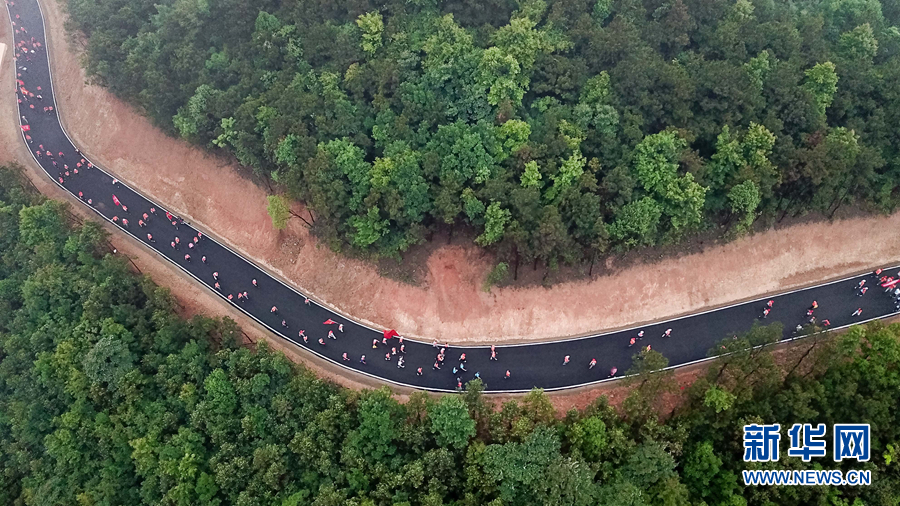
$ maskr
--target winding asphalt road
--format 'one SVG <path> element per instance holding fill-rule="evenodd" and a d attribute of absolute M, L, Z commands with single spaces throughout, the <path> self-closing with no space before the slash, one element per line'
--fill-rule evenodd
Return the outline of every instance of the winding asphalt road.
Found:
<path fill-rule="evenodd" d="M 458 381 L 469 382 L 477 371 L 490 392 L 521 392 L 536 387 L 559 390 L 608 380 L 611 367 L 623 372 L 630 366 L 634 352 L 649 345 L 666 356 L 672 367 L 704 360 L 722 338 L 747 331 L 760 318 L 767 300 L 775 301 L 766 322 L 782 321 L 785 325 L 785 339 L 791 339 L 796 325 L 805 323 L 812 300 L 819 303 L 814 315 L 820 322 L 827 318 L 835 329 L 896 314 L 894 302 L 871 275 L 857 276 L 632 329 L 579 338 L 532 344 L 496 346 L 497 360 L 491 362 L 489 346 L 453 347 L 447 350 L 441 370 L 432 369 L 438 350 L 430 343 L 405 339 L 405 368 L 397 368 L 399 353 L 387 361 L 384 355 L 401 346 L 397 337 L 382 345 L 382 332 L 346 319 L 311 301 L 298 291 L 273 278 L 255 264 L 184 222 L 174 226 L 166 217 L 166 210 L 91 162 L 78 151 L 60 123 L 54 98 L 42 13 L 36 0 L 6 1 L 14 33 L 17 76 L 16 88 L 23 138 L 38 163 L 51 179 L 96 213 L 170 261 L 225 300 L 246 290 L 250 300 L 238 302 L 235 297 L 228 302 L 283 338 L 331 362 L 390 383 L 434 391 L 455 391 Z M 596 298 L 597 312 L 617 304 L 615 294 Z M 466 370 L 453 374 L 461 353 L 466 353 Z M 856 287 L 863 278 L 871 289 L 860 297 Z M 633 348 L 628 343 L 641 330 L 646 334 Z M 143 213 L 150 214 L 145 227 L 138 226 Z M 201 237 L 193 250 L 187 247 L 194 237 Z M 672 329 L 671 338 L 662 338 L 665 329 Z M 215 288 L 214 272 L 218 273 L 219 290 Z M 566 355 L 572 358 L 567 366 L 561 365 Z M 181 241 L 176 250 L 171 244 L 177 237 Z M 899 276 L 894 267 L 884 273 Z M 589 369 L 591 359 L 597 360 L 597 366 Z M 335 339 L 328 338 L 328 330 L 334 331 Z M 860 307 L 862 315 L 850 316 Z M 304 329 L 308 343 L 299 335 Z M 364 353 L 367 364 L 359 362 Z"/>

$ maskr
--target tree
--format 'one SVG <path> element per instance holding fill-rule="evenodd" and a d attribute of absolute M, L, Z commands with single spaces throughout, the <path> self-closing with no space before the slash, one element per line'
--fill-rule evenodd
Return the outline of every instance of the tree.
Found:
<path fill-rule="evenodd" d="M 111 388 L 116 388 L 120 382 L 132 367 L 134 359 L 129 351 L 128 346 L 119 339 L 111 336 L 107 336 L 100 339 L 85 356 L 83 365 L 86 376 L 93 382 L 107 385 Z"/>
<path fill-rule="evenodd" d="M 499 262 L 486 276 L 482 285 L 482 290 L 486 292 L 490 292 L 492 286 L 496 285 L 503 281 L 508 276 L 508 264 L 505 262 Z"/>
<path fill-rule="evenodd" d="M 567 435 L 568 440 L 573 447 L 578 449 L 587 461 L 592 462 L 600 462 L 609 444 L 609 436 L 607 432 L 607 427 L 603 420 L 596 416 L 590 416 L 580 420 L 571 426 Z"/>
<path fill-rule="evenodd" d="M 273 228 L 277 230 L 284 230 L 291 215 L 289 205 L 285 198 L 283 196 L 271 195 L 267 197 L 267 211 L 272 221 Z"/>
<path fill-rule="evenodd" d="M 430 410 L 431 430 L 435 437 L 436 443 L 443 447 L 450 447 L 461 450 L 467 446 L 470 438 L 475 435 L 475 422 L 469 415 L 466 405 L 461 397 L 453 395 L 448 395 L 442 397 Z"/>
<path fill-rule="evenodd" d="M 584 172 L 584 167 L 586 163 L 586 159 L 580 152 L 576 151 L 562 163 L 557 174 L 550 176 L 553 181 L 553 186 L 549 188 L 545 195 L 546 201 L 551 202 L 555 200 L 579 178 Z"/>
<path fill-rule="evenodd" d="M 625 248 L 632 248 L 639 245 L 651 245 L 655 243 L 658 225 L 662 214 L 662 210 L 655 200 L 649 197 L 645 197 L 639 200 L 627 204 L 621 208 L 609 229 L 610 237 L 617 241 Z"/>
<path fill-rule="evenodd" d="M 476 238 L 476 243 L 482 246 L 487 246 L 496 242 L 503 236 L 504 229 L 511 217 L 510 211 L 502 208 L 500 203 L 496 201 L 492 201 L 488 206 L 485 213 L 485 229 L 483 233 Z"/>
<path fill-rule="evenodd" d="M 755 218 L 755 212 L 761 201 L 759 189 L 757 185 L 752 180 L 747 180 L 740 184 L 734 186 L 728 193 L 728 198 L 731 204 L 731 210 L 734 215 L 743 216 L 735 226 L 735 233 L 740 234 L 745 232 L 752 224 Z"/>
<path fill-rule="evenodd" d="M 380 217 L 380 211 L 378 207 L 369 208 L 365 216 L 353 216 L 351 219 L 351 224 L 355 229 L 353 240 L 354 245 L 361 247 L 369 246 L 377 241 L 388 232 L 389 221 Z"/>
<path fill-rule="evenodd" d="M 805 72 L 806 78 L 804 84 L 804 88 L 813 95 L 820 115 L 824 115 L 826 110 L 831 104 L 837 89 L 838 78 L 834 64 L 828 61 L 817 64 Z"/>
<path fill-rule="evenodd" d="M 841 34 L 839 42 L 839 46 L 843 57 L 850 61 L 866 61 L 871 62 L 875 57 L 878 51 L 878 42 L 869 23 L 865 23 L 848 32 Z"/>
<path fill-rule="evenodd" d="M 362 32 L 362 49 L 367 53 L 373 55 L 382 45 L 382 33 L 384 26 L 382 16 L 379 12 L 374 11 L 364 14 L 362 14 L 357 18 L 356 23 Z"/>
<path fill-rule="evenodd" d="M 521 177 L 521 186 L 524 188 L 536 187 L 540 189 L 542 176 L 537 162 L 533 160 L 526 163 L 524 172 Z"/>

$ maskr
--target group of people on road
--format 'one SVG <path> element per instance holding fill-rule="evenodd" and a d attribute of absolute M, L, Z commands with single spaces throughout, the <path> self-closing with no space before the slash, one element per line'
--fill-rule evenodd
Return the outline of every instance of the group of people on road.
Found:
<path fill-rule="evenodd" d="M 28 115 L 40 112 L 53 115 L 52 96 L 45 104 L 42 86 L 28 84 L 29 68 L 36 60 L 36 56 L 45 49 L 42 42 L 29 34 L 16 13 L 13 21 L 15 44 L 16 87 L 18 104 L 23 109 L 20 120 L 25 139 L 37 160 L 50 173 L 49 165 L 56 174 L 56 181 L 65 187 L 84 171 L 96 167 L 74 146 L 74 155 L 67 158 L 64 151 L 55 151 L 41 142 L 34 147 L 33 130 L 37 117 Z M 161 210 L 173 230 L 167 243 L 189 265 L 198 254 L 201 263 L 212 268 L 210 260 L 200 247 L 204 238 L 201 232 L 183 234 L 180 229 L 185 226 L 184 220 L 168 211 Z M 154 206 L 133 215 L 126 204 L 114 193 L 110 193 L 114 211 L 110 219 L 114 223 L 132 233 L 132 220 L 137 220 L 137 227 L 143 230 L 162 217 Z M 893 297 L 896 309 L 900 312 L 900 273 L 890 277 L 879 269 L 873 272 L 874 283 L 862 278 L 853 288 L 858 297 L 864 297 L 875 282 Z M 397 369 L 405 369 L 407 358 L 406 344 L 400 335 L 394 343 L 393 337 L 386 336 L 380 340 L 373 338 L 372 349 L 383 347 L 385 362 L 395 361 Z M 211 286 L 229 301 L 242 305 L 250 300 L 248 291 L 241 288 L 226 294 L 222 291 L 219 272 L 214 270 L 211 274 Z M 463 373 L 468 373 L 466 352 L 462 352 L 447 368 L 454 378 L 458 389 L 463 387 Z M 832 323 L 827 319 L 817 320 L 819 303 L 814 300 L 806 311 L 804 322 L 796 326 L 796 333 L 801 332 L 805 325 L 820 324 L 827 329 Z M 432 371 L 442 371 L 448 359 L 450 344 L 440 345 L 434 340 L 436 352 Z M 767 319 L 774 309 L 775 299 L 767 301 L 761 310 L 760 318 Z M 317 339 L 319 346 L 326 347 L 326 339 L 339 341 L 333 329 L 328 329 L 327 334 Z M 93 198 L 85 195 L 83 190 L 70 191 L 91 207 L 96 207 Z M 645 331 L 641 330 L 627 340 L 630 349 L 644 339 Z M 148 244 L 156 250 L 156 239 L 152 233 L 142 230 Z M 490 362 L 499 361 L 496 346 L 490 345 Z M 329 319 L 324 325 L 337 325 L 338 334 L 344 333 L 344 325 Z M 298 337 L 308 346 L 308 337 L 305 329 L 298 331 Z M 664 339 L 672 338 L 673 328 L 667 328 L 660 336 Z M 573 358 L 568 354 L 563 357 L 562 366 L 570 366 Z M 505 369 L 501 376 L 504 380 L 512 378 L 511 369 Z M 287 318 L 281 318 L 281 326 L 286 332 L 290 327 Z M 588 370 L 592 370 L 598 362 L 595 357 L 588 361 Z M 351 362 L 347 351 L 341 354 L 342 362 Z M 618 371 L 617 367 L 611 367 L 608 378 L 614 377 Z M 361 366 L 366 366 L 366 354 L 361 354 L 359 361 Z M 860 306 L 850 316 L 860 317 L 863 311 Z M 278 315 L 278 307 L 272 304 L 270 311 L 271 315 Z M 259 289 L 259 282 L 254 278 L 249 282 L 255 289 Z M 423 367 L 416 367 L 416 376 L 424 376 Z M 652 350 L 649 344 L 640 348 L 642 354 Z M 113 191 L 119 186 L 118 179 L 112 178 Z M 481 379 L 481 372 L 475 371 L 472 377 Z M 310 305 L 310 299 L 306 296 L 303 304 Z M 9 6 L 15 6 L 14 2 L 8 1 Z"/>

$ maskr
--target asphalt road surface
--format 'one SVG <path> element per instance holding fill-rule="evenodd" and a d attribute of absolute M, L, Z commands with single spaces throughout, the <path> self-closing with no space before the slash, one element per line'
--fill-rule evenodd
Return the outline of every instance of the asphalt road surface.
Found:
<path fill-rule="evenodd" d="M 401 344 L 396 337 L 382 344 L 383 329 L 373 329 L 346 319 L 307 299 L 303 294 L 273 278 L 255 264 L 193 228 L 189 223 L 172 224 L 162 203 L 155 203 L 123 184 L 81 155 L 61 127 L 53 95 L 42 13 L 36 0 L 6 1 L 14 32 L 17 75 L 16 90 L 24 141 L 49 177 L 93 210 L 185 271 L 220 297 L 232 296 L 231 304 L 269 328 L 273 333 L 334 363 L 392 383 L 435 391 L 455 391 L 458 381 L 467 382 L 478 372 L 490 392 L 526 391 L 538 387 L 553 391 L 607 380 L 613 367 L 621 374 L 630 367 L 633 355 L 648 344 L 668 358 L 671 367 L 703 360 L 721 339 L 747 331 L 755 321 L 784 322 L 786 339 L 792 338 L 796 325 L 804 323 L 813 300 L 819 304 L 813 315 L 820 321 L 829 320 L 831 330 L 895 314 L 894 299 L 879 286 L 877 277 L 867 274 L 632 329 L 586 337 L 542 343 L 496 346 L 497 361 L 492 361 L 488 345 L 447 348 L 441 370 L 432 369 L 439 351 L 431 342 L 403 341 L 406 353 L 384 357 Z M 597 312 L 617 304 L 615 293 L 596 298 Z M 465 371 L 452 372 L 462 353 L 466 353 Z M 870 291 L 859 297 L 856 285 L 865 278 Z M 768 299 L 774 301 L 771 313 L 764 321 L 761 316 Z M 644 330 L 644 338 L 629 348 L 629 339 Z M 237 293 L 247 291 L 250 300 L 237 301 Z M 150 215 L 145 227 L 138 226 L 144 212 Z M 406 366 L 398 369 L 398 357 L 404 356 Z M 194 248 L 187 247 L 194 237 L 200 238 Z M 883 273 L 898 277 L 896 267 Z M 661 337 L 666 329 L 673 329 L 669 338 Z M 218 272 L 219 289 L 215 288 L 214 272 Z M 178 237 L 180 243 L 175 249 L 170 244 Z M 568 354 L 571 363 L 561 365 Z M 304 329 L 308 343 L 299 335 Z M 589 369 L 592 358 L 598 365 Z M 861 315 L 851 316 L 860 307 Z M 189 181 L 183 190 L 191 191 Z M 336 339 L 327 337 L 330 329 Z"/>

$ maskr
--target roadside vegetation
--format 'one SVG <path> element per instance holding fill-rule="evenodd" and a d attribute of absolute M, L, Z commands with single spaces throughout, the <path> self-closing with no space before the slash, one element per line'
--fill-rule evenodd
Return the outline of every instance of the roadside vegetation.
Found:
<path fill-rule="evenodd" d="M 101 227 L 93 222 L 74 224 L 62 204 L 23 189 L 16 169 L 2 168 L 0 172 L 0 504 L 9 505 L 376 505 L 728 505 L 895 505 L 900 498 L 900 408 L 900 325 L 855 327 L 840 337 L 808 342 L 809 350 L 776 363 L 771 348 L 753 349 L 782 335 L 779 324 L 757 328 L 716 348 L 717 353 L 730 352 L 683 392 L 674 389 L 671 373 L 654 372 L 667 364 L 656 352 L 635 359 L 630 395 L 615 409 L 601 399 L 581 412 L 558 413 L 541 390 L 497 406 L 475 381 L 462 394 L 434 397 L 416 392 L 402 405 L 386 390 L 351 391 L 320 379 L 260 343 L 254 350 L 239 346 L 241 331 L 233 321 L 201 317 L 182 319 L 170 294 L 134 272 L 120 255 L 111 254 Z M 866 464 L 842 463 L 844 468 L 873 470 L 871 487 L 744 487 L 738 477 L 747 466 L 781 469 L 837 468 L 830 456 L 807 463 L 785 456 L 787 437 L 782 435 L 782 460 L 762 466 L 742 462 L 741 428 L 745 423 L 865 423 L 872 425 L 872 460 Z"/>
<path fill-rule="evenodd" d="M 310 213 L 289 214 L 285 201 L 269 202 L 275 226 L 283 229 L 286 219 L 303 219 L 331 248 L 393 258 L 434 235 L 465 227 L 476 244 L 495 254 L 515 280 L 521 265 L 593 264 L 604 253 L 661 244 L 675 244 L 700 230 L 735 237 L 791 216 L 814 212 L 827 218 L 848 205 L 878 213 L 896 209 L 900 179 L 900 93 L 900 4 L 895 0 L 803 0 L 788 2 L 759 0 L 382 0 L 378 1 L 172 0 L 67 0 L 72 26 L 87 35 L 86 67 L 92 77 L 145 112 L 160 127 L 200 145 L 231 154 L 245 166 L 277 183 L 278 193 L 305 203 Z"/>

